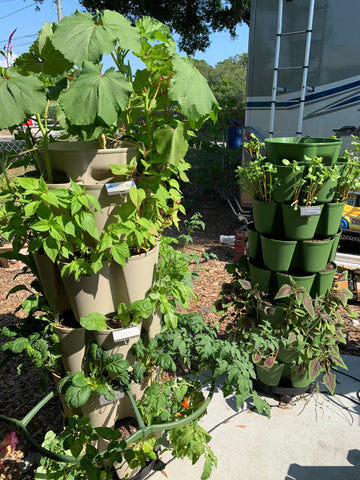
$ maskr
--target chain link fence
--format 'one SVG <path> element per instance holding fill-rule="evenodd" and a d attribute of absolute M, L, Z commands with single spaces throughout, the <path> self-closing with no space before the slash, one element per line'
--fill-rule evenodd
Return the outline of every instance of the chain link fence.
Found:
<path fill-rule="evenodd" d="M 0 153 L 18 154 L 26 150 L 26 145 L 25 140 L 17 140 L 13 138 L 15 137 L 9 136 L 1 136 L 0 139 Z"/>

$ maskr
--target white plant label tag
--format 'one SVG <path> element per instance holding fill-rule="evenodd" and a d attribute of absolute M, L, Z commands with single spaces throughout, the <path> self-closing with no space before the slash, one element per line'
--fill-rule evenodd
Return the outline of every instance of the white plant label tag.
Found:
<path fill-rule="evenodd" d="M 103 406 L 111 403 L 117 400 L 124 398 L 124 394 L 125 395 L 123 390 L 118 390 L 120 391 L 115 391 L 116 399 L 114 400 L 107 400 L 104 395 L 100 395 L 99 398 L 99 402 L 100 406 Z"/>
<path fill-rule="evenodd" d="M 310 207 L 300 207 L 300 216 L 318 216 L 321 214 L 321 210 L 320 206 L 312 206 Z"/>
<path fill-rule="evenodd" d="M 128 339 L 133 337 L 140 336 L 140 331 L 137 325 L 133 327 L 116 330 L 112 332 L 113 338 L 114 343 Z"/>
<path fill-rule="evenodd" d="M 122 193 L 127 193 L 130 189 L 132 186 L 136 186 L 134 181 L 133 180 L 129 180 L 129 181 L 110 183 L 106 184 L 106 187 L 108 195 L 114 195 Z"/>

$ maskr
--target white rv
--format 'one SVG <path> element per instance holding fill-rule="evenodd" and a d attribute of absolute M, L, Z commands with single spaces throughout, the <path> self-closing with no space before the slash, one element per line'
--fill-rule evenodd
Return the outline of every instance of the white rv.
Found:
<path fill-rule="evenodd" d="M 261 140 L 267 137 L 294 136 L 328 137 L 335 135 L 343 140 L 343 146 L 347 146 L 353 135 L 360 135 L 360 0 L 251 0 L 247 92 L 244 134 L 252 130 Z"/>

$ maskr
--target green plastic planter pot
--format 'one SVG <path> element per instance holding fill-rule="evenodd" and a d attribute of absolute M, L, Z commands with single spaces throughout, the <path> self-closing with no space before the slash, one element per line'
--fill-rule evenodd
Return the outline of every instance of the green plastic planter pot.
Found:
<path fill-rule="evenodd" d="M 278 358 L 276 359 L 285 364 L 290 364 L 298 359 L 299 355 L 299 354 L 296 350 L 292 349 L 285 349 L 280 347 L 277 357 Z"/>
<path fill-rule="evenodd" d="M 301 242 L 302 248 L 302 271 L 307 272 L 315 273 L 324 270 L 328 262 L 334 239 L 332 236 L 331 238 L 323 240 L 311 239 L 313 240 L 305 240 Z"/>
<path fill-rule="evenodd" d="M 266 292 L 270 292 L 273 278 L 273 273 L 271 270 L 255 265 L 253 261 L 249 261 L 250 274 L 250 278 L 252 287 L 258 286 L 259 290 Z"/>
<path fill-rule="evenodd" d="M 265 366 L 255 365 L 257 377 L 259 381 L 266 385 L 273 386 L 278 386 L 280 382 L 285 366 L 284 364 L 276 364 L 272 366 L 274 367 L 269 368 Z"/>
<path fill-rule="evenodd" d="M 262 260 L 262 256 L 260 239 L 260 235 L 255 229 L 254 223 L 252 222 L 247 225 L 248 243 L 248 257 L 251 259 L 256 259 L 260 262 Z"/>
<path fill-rule="evenodd" d="M 287 274 L 279 272 L 276 272 L 277 285 L 278 291 L 284 284 L 290 284 L 290 276 L 298 287 L 302 287 L 310 294 L 311 290 L 315 277 L 316 273 L 310 274 L 298 275 L 300 274 Z"/>
<path fill-rule="evenodd" d="M 278 138 L 268 138 L 264 140 L 267 153 L 268 160 L 274 164 L 281 165 L 283 159 L 294 160 L 301 162 L 307 163 L 306 157 L 311 159 L 316 156 L 322 156 L 324 165 L 331 165 L 337 161 L 342 142 L 341 140 L 328 138 L 323 138 L 307 137 L 303 138 L 295 137 L 280 137 Z"/>
<path fill-rule="evenodd" d="M 275 238 L 271 238 L 263 235 L 260 235 L 263 260 L 264 265 L 269 269 L 275 271 L 285 271 L 289 270 L 290 266 L 297 242 L 294 240 L 283 240 Z"/>
<path fill-rule="evenodd" d="M 334 179 L 330 178 L 325 182 L 321 185 L 316 194 L 316 199 L 318 203 L 331 203 L 334 198 L 336 191 L 338 183 L 338 179 Z"/>
<path fill-rule="evenodd" d="M 292 205 L 281 204 L 284 229 L 286 239 L 293 240 L 307 240 L 313 238 L 315 234 L 322 210 L 324 205 L 317 205 L 316 208 L 311 207 L 306 211 L 313 212 L 318 212 L 320 208 L 320 214 L 310 215 L 301 215 L 302 207 L 298 207 L 296 210 Z"/>
<path fill-rule="evenodd" d="M 333 262 L 335 258 L 341 235 L 342 231 L 340 227 L 334 236 L 334 239 L 332 247 L 330 253 L 329 258 L 329 262 Z"/>
<path fill-rule="evenodd" d="M 259 319 L 262 321 L 267 321 L 271 324 L 273 328 L 279 328 L 284 318 L 284 309 L 279 307 L 271 307 L 267 310 L 267 314 L 265 312 L 261 304 L 260 304 L 258 309 Z"/>
<path fill-rule="evenodd" d="M 291 368 L 291 382 L 293 387 L 296 388 L 304 388 L 308 386 L 313 382 L 315 381 L 317 377 L 311 377 L 310 374 L 306 368 L 302 368 L 298 366 L 296 366 Z"/>
<path fill-rule="evenodd" d="M 298 241 L 294 252 L 289 270 L 294 271 L 301 271 L 302 267 L 302 248 L 301 241 Z"/>
<path fill-rule="evenodd" d="M 272 201 L 280 203 L 292 203 L 295 198 L 295 187 L 297 183 L 301 180 L 304 170 L 305 166 L 299 166 L 300 170 L 296 172 L 296 177 L 294 173 L 291 166 L 279 165 L 276 166 L 277 172 L 275 175 L 275 184 L 272 191 Z"/>
<path fill-rule="evenodd" d="M 256 231 L 262 234 L 266 234 L 270 235 L 276 233 L 279 228 L 278 222 L 280 217 L 279 212 L 279 204 L 275 202 L 267 202 L 254 199 L 252 201 L 253 213 L 254 225 Z"/>
<path fill-rule="evenodd" d="M 325 269 L 317 273 L 312 287 L 311 294 L 313 298 L 317 296 L 322 296 L 326 295 L 328 291 L 332 288 L 333 283 L 337 268 L 337 266 L 334 262 L 330 262 Z"/>
<path fill-rule="evenodd" d="M 344 208 L 346 202 L 334 202 L 325 204 L 320 217 L 316 230 L 316 234 L 323 235 L 335 235 L 338 231 Z"/>

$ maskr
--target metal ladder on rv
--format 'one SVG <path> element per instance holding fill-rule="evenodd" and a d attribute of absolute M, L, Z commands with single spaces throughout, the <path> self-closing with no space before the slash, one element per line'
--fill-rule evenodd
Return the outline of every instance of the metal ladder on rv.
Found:
<path fill-rule="evenodd" d="M 302 129 L 304 110 L 305 97 L 307 91 L 312 91 L 312 89 L 308 90 L 307 83 L 309 65 L 313 20 L 314 14 L 315 0 L 310 0 L 309 5 L 308 23 L 306 30 L 295 31 L 291 32 L 283 32 L 283 2 L 288 0 L 279 0 L 278 13 L 278 18 L 276 38 L 275 54 L 273 74 L 272 96 L 270 114 L 269 137 L 274 136 L 274 128 L 276 104 L 277 93 L 283 92 L 283 89 L 278 87 L 278 74 L 279 70 L 302 70 L 302 79 L 299 103 L 299 109 L 297 130 L 294 133 L 300 137 L 302 134 Z M 304 56 L 304 61 L 303 65 L 297 66 L 279 66 L 281 41 L 282 37 L 290 35 L 306 35 L 305 49 Z"/>

